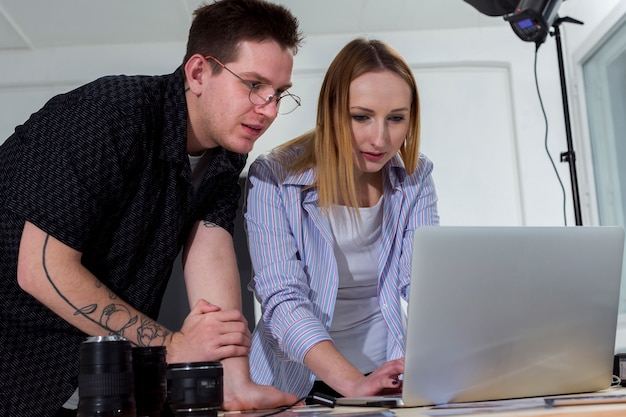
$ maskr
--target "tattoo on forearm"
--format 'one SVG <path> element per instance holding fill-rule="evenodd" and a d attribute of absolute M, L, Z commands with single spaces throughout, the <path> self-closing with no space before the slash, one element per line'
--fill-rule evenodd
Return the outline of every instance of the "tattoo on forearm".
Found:
<path fill-rule="evenodd" d="M 56 293 L 74 310 L 74 316 L 79 315 L 96 324 L 107 331 L 111 335 L 125 336 L 126 331 L 140 320 L 140 325 L 137 329 L 137 344 L 129 339 L 134 344 L 141 346 L 150 346 L 163 345 L 166 338 L 171 332 L 153 320 L 144 316 L 140 319 L 138 315 L 134 315 L 125 305 L 113 303 L 107 305 L 99 311 L 99 306 L 95 303 L 80 307 L 75 306 L 59 289 L 56 285 L 47 268 L 46 257 L 46 249 L 50 235 L 47 235 L 44 242 L 42 254 L 42 262 L 44 271 L 47 279 Z M 114 300 L 118 298 L 110 289 L 107 288 L 109 299 Z M 103 283 L 96 279 L 95 284 L 98 289 L 104 287 Z"/>
<path fill-rule="evenodd" d="M 106 288 L 101 281 L 96 278 L 95 277 L 94 281 L 96 288 Z M 109 299 L 114 300 L 118 298 L 116 294 L 111 291 L 111 290 L 107 288 L 108 294 Z"/>
<path fill-rule="evenodd" d="M 141 319 L 141 323 L 137 330 L 137 341 L 140 346 L 148 346 L 163 345 L 167 336 L 169 335 L 169 331 L 164 328 L 154 321 L 146 317 Z"/>

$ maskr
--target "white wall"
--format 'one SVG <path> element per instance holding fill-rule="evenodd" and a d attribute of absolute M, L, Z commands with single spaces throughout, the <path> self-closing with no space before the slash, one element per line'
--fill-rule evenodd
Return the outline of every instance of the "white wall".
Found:
<path fill-rule="evenodd" d="M 90 81 L 100 76 L 112 74 L 159 74 L 173 71 L 182 60 L 185 48 L 183 43 L 177 44 L 162 43 L 137 45 L 61 48 L 54 48 L 32 51 L 24 50 L 6 51 L 0 52 L 0 144 L 12 133 L 15 126 L 27 119 L 30 114 L 38 109 L 54 94 L 63 92 Z"/>
<path fill-rule="evenodd" d="M 599 1 L 577 0 L 571 0 L 563 2 L 559 12 L 559 16 L 568 16 L 574 18 L 583 22 L 583 25 L 578 25 L 566 24 L 562 26 L 567 48 L 571 57 L 574 52 L 592 36 L 607 19 L 624 5 L 625 0 L 605 0 Z"/>

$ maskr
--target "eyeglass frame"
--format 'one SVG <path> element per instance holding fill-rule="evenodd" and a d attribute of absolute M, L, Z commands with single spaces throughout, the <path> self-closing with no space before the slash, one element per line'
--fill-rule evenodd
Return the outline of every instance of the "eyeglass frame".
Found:
<path fill-rule="evenodd" d="M 291 113 L 301 106 L 301 101 L 300 97 L 292 93 L 287 90 L 280 92 L 273 87 L 273 85 L 264 83 L 246 80 L 230 69 L 218 59 L 212 56 L 208 55 L 203 57 L 206 60 L 211 60 L 218 64 L 221 67 L 236 77 L 250 89 L 248 96 L 250 103 L 256 106 L 265 106 L 275 100 L 278 114 L 285 115 Z M 270 95 L 264 99 L 261 95 L 256 94 L 261 100 L 265 100 L 264 103 L 255 103 L 252 98 L 252 95 L 255 90 L 258 90 L 259 86 L 268 86 L 272 88 L 275 94 Z M 285 113 L 280 113 L 280 100 L 286 97 L 291 97 L 297 105 L 293 109 Z"/>

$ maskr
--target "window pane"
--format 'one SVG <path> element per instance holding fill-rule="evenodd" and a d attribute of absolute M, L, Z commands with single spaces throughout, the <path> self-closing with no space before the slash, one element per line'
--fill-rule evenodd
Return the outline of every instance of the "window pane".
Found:
<path fill-rule="evenodd" d="M 583 71 L 589 121 L 590 136 L 597 195 L 600 225 L 618 225 L 624 227 L 626 215 L 626 23 L 623 23 L 583 65 Z M 623 268 L 620 314 L 626 314 L 626 268 Z"/>

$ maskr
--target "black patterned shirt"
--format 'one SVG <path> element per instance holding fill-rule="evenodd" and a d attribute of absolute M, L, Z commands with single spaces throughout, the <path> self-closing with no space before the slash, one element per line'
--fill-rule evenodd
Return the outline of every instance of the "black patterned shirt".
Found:
<path fill-rule="evenodd" d="M 235 215 L 240 196 L 239 175 L 247 157 L 218 148 L 211 151 L 211 160 L 199 189 L 195 192 L 186 147 L 187 115 L 182 68 L 172 74 L 161 76 L 108 76 L 53 98 L 14 132 L 0 148 L 0 415 L 45 416 L 58 409 L 76 388 L 80 345 L 86 336 L 60 318 L 19 288 L 16 278 L 18 248 L 24 221 L 28 221 L 67 245 L 82 252 L 82 264 L 119 296 L 150 317 L 157 317 L 173 264 L 194 223 L 199 220 L 209 221 L 233 233 Z"/>

